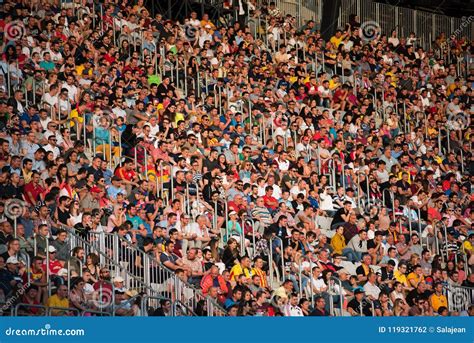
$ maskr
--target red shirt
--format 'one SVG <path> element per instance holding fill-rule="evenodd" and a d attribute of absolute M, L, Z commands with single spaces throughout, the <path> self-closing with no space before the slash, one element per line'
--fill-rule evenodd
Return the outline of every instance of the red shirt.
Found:
<path fill-rule="evenodd" d="M 263 198 L 265 207 L 270 208 L 268 209 L 276 210 L 278 206 L 279 205 L 270 205 L 271 202 L 279 202 L 273 196 L 269 196 L 265 195 L 261 198 Z"/>
<path fill-rule="evenodd" d="M 243 205 L 239 205 L 241 206 L 237 205 L 234 201 L 229 201 L 228 204 L 229 209 L 235 211 L 235 212 L 239 212 L 240 210 L 244 210 L 245 208 L 245 206 Z"/>
<path fill-rule="evenodd" d="M 39 184 L 35 185 L 33 182 L 29 182 L 31 183 L 26 184 L 24 188 L 24 194 L 27 200 L 30 204 L 35 205 L 38 199 L 39 195 L 45 192 L 45 188 L 44 190 Z M 35 203 L 32 203 L 30 200 L 30 196 L 29 198 L 28 193 L 31 193 L 35 202 Z"/>
<path fill-rule="evenodd" d="M 127 171 L 124 167 L 120 167 L 115 171 L 115 175 L 119 177 L 128 181 L 132 181 L 135 177 L 136 174 L 135 171 L 131 170 Z"/>
<path fill-rule="evenodd" d="M 443 218 L 442 217 L 440 213 L 437 209 L 432 207 L 428 207 L 428 219 L 431 220 L 435 219 L 439 221 Z"/>
<path fill-rule="evenodd" d="M 63 268 L 62 264 L 57 260 L 50 260 L 49 263 L 49 273 L 52 275 L 57 275 L 59 271 L 59 270 Z M 46 260 L 44 260 L 43 265 L 42 267 L 44 272 L 46 273 Z"/>

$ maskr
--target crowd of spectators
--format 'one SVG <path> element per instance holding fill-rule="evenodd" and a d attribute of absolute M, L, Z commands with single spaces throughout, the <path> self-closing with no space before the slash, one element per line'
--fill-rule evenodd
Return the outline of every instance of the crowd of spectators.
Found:
<path fill-rule="evenodd" d="M 224 309 L 227 315 L 292 316 L 366 315 L 377 316 L 473 315 L 474 258 L 473 163 L 470 119 L 473 109 L 472 41 L 465 37 L 438 33 L 432 49 L 420 47 L 415 33 L 399 38 L 396 31 L 365 36 L 357 15 L 326 41 L 313 20 L 298 28 L 295 18 L 274 6 L 241 0 L 236 7 L 237 18 L 213 18 L 193 12 L 181 23 L 157 13 L 153 17 L 142 1 L 88 1 L 6 0 L 0 5 L 1 56 L 0 77 L 0 312 L 27 315 L 72 315 L 100 309 L 96 290 L 114 290 L 114 315 L 135 316 L 147 313 L 138 299 L 146 290 L 129 288 L 126 279 L 109 261 L 114 251 L 89 251 L 86 246 L 101 235 L 114 235 L 158 262 L 156 268 L 172 271 L 181 282 Z M 160 316 L 172 315 L 177 288 L 149 314 Z M 204 316 L 208 308 L 201 302 L 191 311 Z M 83 245 L 71 247 L 72 238 Z"/>

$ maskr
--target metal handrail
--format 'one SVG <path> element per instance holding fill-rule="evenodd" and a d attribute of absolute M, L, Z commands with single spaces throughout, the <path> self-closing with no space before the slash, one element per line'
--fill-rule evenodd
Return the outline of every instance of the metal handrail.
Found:
<path fill-rule="evenodd" d="M 52 313 L 53 310 L 58 310 L 76 313 L 78 316 L 80 313 L 80 311 L 78 309 L 74 308 L 68 308 L 53 306 L 47 306 L 47 312 L 46 310 L 47 316 L 53 316 Z"/>
<path fill-rule="evenodd" d="M 109 257 L 106 253 L 80 237 L 75 234 L 72 230 L 68 229 L 70 237 L 74 238 L 78 244 L 78 246 L 84 247 L 86 251 L 92 251 L 102 257 L 103 257 L 109 266 L 113 266 L 114 268 L 122 273 L 124 273 L 126 277 L 134 281 L 134 283 L 140 286 L 143 290 L 147 290 L 149 292 L 153 294 L 154 290 L 140 278 L 115 261 L 119 261 L 118 255 L 113 258 Z M 117 235 L 109 235 L 113 240 L 113 244 L 115 248 L 114 254 L 118 254 L 118 243 L 119 243 Z M 104 237 L 110 234 L 103 233 L 91 233 L 97 235 Z M 99 243 L 103 243 L 103 241 L 99 241 Z M 126 242 L 125 240 L 122 241 Z"/>
<path fill-rule="evenodd" d="M 102 316 L 112 316 L 112 314 L 107 312 L 98 311 L 94 310 L 85 310 L 81 312 L 81 316 L 87 316 L 89 314 L 96 314 Z"/>
<path fill-rule="evenodd" d="M 342 317 L 343 313 L 343 308 L 344 298 L 342 282 L 340 279 L 334 276 L 331 276 L 330 280 L 333 281 L 337 282 L 339 287 L 340 305 L 340 314 Z M 332 284 L 331 283 L 329 289 L 330 290 L 332 286 Z M 332 312 L 334 315 L 333 308 L 332 310 L 331 314 Z M 332 300 L 332 296 L 330 293 L 331 298 Z M 332 304 L 332 301 L 331 302 Z"/>
<path fill-rule="evenodd" d="M 184 290 L 188 290 L 192 291 L 193 295 L 191 300 L 204 299 L 209 299 L 212 303 L 212 299 L 203 295 L 202 291 L 196 288 L 189 283 L 179 279 L 173 271 L 169 269 L 165 266 L 159 261 L 147 255 L 144 251 L 124 240 L 123 241 L 125 245 L 126 245 L 136 253 L 140 255 L 144 262 L 144 265 L 150 266 L 151 265 L 155 265 L 159 269 L 159 273 L 162 273 L 164 279 L 171 279 L 174 286 L 180 283 L 183 285 Z M 150 271 L 150 268 L 145 268 L 145 283 L 151 284 L 150 275 L 146 270 Z M 218 311 L 222 311 L 224 313 L 228 312 L 219 304 L 214 302 L 213 306 L 215 306 Z M 147 287 L 154 292 L 156 292 L 149 286 Z"/>
<path fill-rule="evenodd" d="M 173 316 L 178 316 L 177 314 L 177 310 L 178 306 L 187 310 L 186 314 L 192 316 L 197 316 L 197 314 L 188 306 L 182 302 L 178 300 L 177 300 L 173 302 L 172 306 L 172 310 Z"/>
<path fill-rule="evenodd" d="M 22 303 L 18 303 L 13 309 L 12 313 L 11 311 L 11 316 L 18 316 L 18 311 L 20 307 L 24 307 L 33 308 L 43 309 L 45 314 L 47 312 L 47 308 L 45 305 L 33 304 Z"/>

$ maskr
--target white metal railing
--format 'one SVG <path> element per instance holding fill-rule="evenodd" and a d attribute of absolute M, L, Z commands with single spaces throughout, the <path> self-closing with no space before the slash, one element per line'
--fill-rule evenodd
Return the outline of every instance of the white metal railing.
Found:
<path fill-rule="evenodd" d="M 449 285 L 444 287 L 444 294 L 446 295 L 448 303 L 448 307 L 449 311 L 455 311 L 459 312 L 463 311 L 467 311 L 469 307 L 474 303 L 474 287 L 468 287 Z"/>
<path fill-rule="evenodd" d="M 125 256 L 126 261 L 128 256 L 135 258 L 139 257 L 143 264 L 140 270 L 143 274 L 139 276 L 143 279 L 144 284 L 151 288 L 154 294 L 169 294 L 172 300 L 180 302 L 191 309 L 195 309 L 199 301 L 205 301 L 206 303 L 208 316 L 225 316 L 227 313 L 225 309 L 214 300 L 209 297 L 204 295 L 201 290 L 196 288 L 190 284 L 178 278 L 175 273 L 160 263 L 157 259 L 152 257 L 140 249 L 121 239 L 121 243 L 125 245 L 130 254 Z"/>

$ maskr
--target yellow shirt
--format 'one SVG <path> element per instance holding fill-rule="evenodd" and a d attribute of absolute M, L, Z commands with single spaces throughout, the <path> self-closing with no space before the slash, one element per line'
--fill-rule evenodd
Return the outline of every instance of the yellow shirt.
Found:
<path fill-rule="evenodd" d="M 402 273 L 398 270 L 394 272 L 394 277 L 396 280 L 397 281 L 401 283 L 406 287 L 408 287 L 409 286 L 406 275 Z"/>
<path fill-rule="evenodd" d="M 239 275 L 244 274 L 246 278 L 251 278 L 251 273 L 249 269 L 247 268 L 242 269 L 242 267 L 240 263 L 233 266 L 230 272 L 230 276 L 232 280 L 236 281 Z"/>
<path fill-rule="evenodd" d="M 331 242 L 331 246 L 333 247 L 334 253 L 341 254 L 342 254 L 342 250 L 346 247 L 345 239 L 343 235 L 336 234 L 332 237 Z"/>
<path fill-rule="evenodd" d="M 472 244 L 469 240 L 465 240 L 462 246 L 462 248 L 463 252 L 467 253 L 469 250 L 471 253 L 474 252 L 474 248 Z"/>
<path fill-rule="evenodd" d="M 78 75 L 82 76 L 85 69 L 85 66 L 84 65 L 80 65 L 76 67 L 76 71 L 77 75 Z M 91 71 L 94 69 L 90 68 L 87 72 L 88 77 L 89 76 L 92 76 L 93 72 Z"/>
<path fill-rule="evenodd" d="M 339 86 L 340 86 L 340 83 L 336 83 L 332 78 L 329 82 L 329 89 L 332 90 L 333 90 Z"/>
<path fill-rule="evenodd" d="M 434 311 L 438 311 L 439 308 L 443 306 L 447 308 L 448 307 L 447 300 L 446 296 L 442 295 L 438 296 L 435 294 L 434 293 L 431 297 L 431 305 Z"/>
<path fill-rule="evenodd" d="M 69 301 L 67 298 L 61 299 L 56 294 L 54 295 L 53 295 L 47 300 L 46 305 L 48 307 L 60 308 L 64 308 L 66 310 L 65 311 L 70 308 Z M 58 309 L 53 309 L 51 312 L 53 316 L 57 316 L 62 314 L 63 311 L 62 311 Z"/>
<path fill-rule="evenodd" d="M 182 120 L 184 121 L 185 118 L 183 113 L 177 112 L 176 112 L 174 124 L 175 124 L 176 127 L 177 125 L 177 123 Z"/>
<path fill-rule="evenodd" d="M 452 94 L 457 87 L 458 86 L 454 83 L 453 83 L 449 85 L 446 91 L 446 93 L 448 96 Z"/>
<path fill-rule="evenodd" d="M 424 280 L 424 276 L 423 275 L 419 276 L 413 272 L 410 272 L 407 277 L 407 281 L 410 282 L 412 280 L 416 281 L 415 282 L 415 287 L 419 283 Z M 409 283 L 410 285 L 412 284 L 410 283 Z"/>
<path fill-rule="evenodd" d="M 83 117 L 79 114 L 77 109 L 73 109 L 70 114 L 70 119 L 76 119 L 77 122 L 82 123 L 83 123 Z M 75 121 L 73 120 L 70 121 L 70 125 L 72 128 L 75 124 Z"/>
<path fill-rule="evenodd" d="M 341 44 L 342 40 L 342 36 L 339 38 L 338 38 L 335 36 L 334 36 L 330 38 L 330 41 L 336 48 Z"/>

